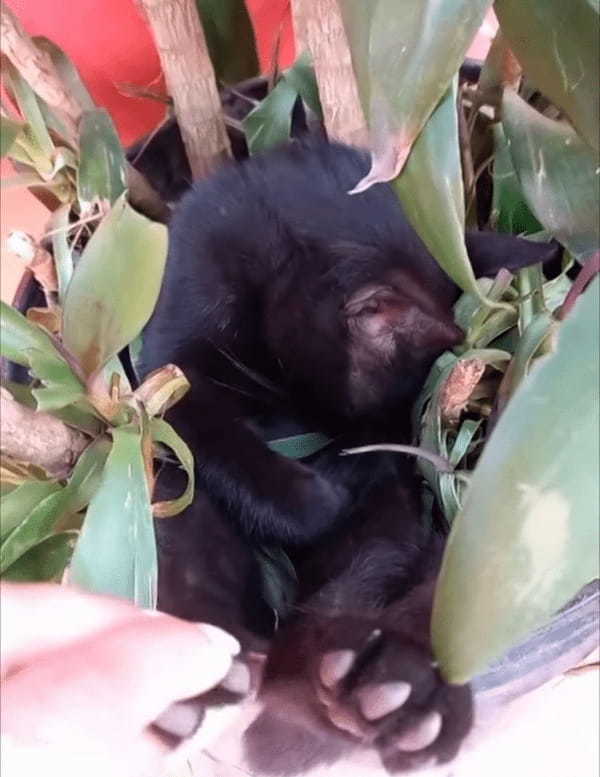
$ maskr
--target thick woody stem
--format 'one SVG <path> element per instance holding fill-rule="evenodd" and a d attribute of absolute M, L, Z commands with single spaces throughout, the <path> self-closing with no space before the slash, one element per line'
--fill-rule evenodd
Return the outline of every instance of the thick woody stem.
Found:
<path fill-rule="evenodd" d="M 231 153 L 213 68 L 208 51 L 203 30 L 194 0 L 140 0 L 153 33 L 169 93 L 173 101 L 174 109 L 188 157 L 193 177 L 204 177 L 214 171 Z"/>
<path fill-rule="evenodd" d="M 361 147 L 368 147 L 368 130 L 360 102 L 347 39 L 338 5 L 336 0 L 292 0 L 293 19 L 297 50 L 308 49 L 313 59 L 327 134 L 330 139 Z"/>
<path fill-rule="evenodd" d="M 7 389 L 0 388 L 0 451 L 15 459 L 39 466 L 53 476 L 61 478 L 67 476 L 83 450 L 89 444 L 89 438 L 80 432 L 72 429 L 56 418 L 46 413 L 34 411 L 15 400 Z"/>

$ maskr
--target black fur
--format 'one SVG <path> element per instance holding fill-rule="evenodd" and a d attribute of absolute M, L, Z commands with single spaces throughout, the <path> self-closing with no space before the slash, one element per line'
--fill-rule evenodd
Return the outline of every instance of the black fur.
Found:
<path fill-rule="evenodd" d="M 143 338 L 142 374 L 172 362 L 183 368 L 193 385 L 189 395 L 170 412 L 170 420 L 194 450 L 198 477 L 197 500 L 184 516 L 160 522 L 159 606 L 181 616 L 220 624 L 252 644 L 250 632 L 268 635 L 274 619 L 260 596 L 260 577 L 252 546 L 267 543 L 285 546 L 298 571 L 298 613 L 278 632 L 269 661 L 264 698 L 274 702 L 248 733 L 248 753 L 258 768 L 276 774 L 300 773 L 316 757 L 327 762 L 358 743 L 375 746 L 391 771 L 411 767 L 434 755 L 441 760 L 452 757 L 470 724 L 469 692 L 445 686 L 432 663 L 428 637 L 432 589 L 444 542 L 420 523 L 419 483 L 409 461 L 386 453 L 341 457 L 341 448 L 363 443 L 408 441 L 410 407 L 435 357 L 462 339 L 451 313 L 458 290 L 442 272 L 406 220 L 390 187 L 381 184 L 356 197 L 346 194 L 366 172 L 369 163 L 363 153 L 313 139 L 226 168 L 185 195 L 171 222 L 169 258 L 159 304 Z M 557 248 L 499 235 L 476 233 L 466 237 L 476 275 L 494 275 L 500 267 L 515 268 L 550 258 Z M 378 722 L 367 722 L 357 710 L 357 693 L 362 686 L 401 680 L 413 688 L 407 704 Z M 333 440 L 327 447 L 301 462 L 279 456 L 266 446 L 269 439 L 307 431 L 322 431 Z M 317 672 L 324 653 L 344 649 L 355 650 L 358 663 L 345 680 L 325 693 Z M 435 741 L 413 753 L 397 747 L 398 738 L 434 709 L 442 716 L 443 726 Z M 160 499 L 176 493 L 178 474 L 169 470 L 159 479 Z M 332 727 L 332 708 L 354 718 L 352 734 Z"/>

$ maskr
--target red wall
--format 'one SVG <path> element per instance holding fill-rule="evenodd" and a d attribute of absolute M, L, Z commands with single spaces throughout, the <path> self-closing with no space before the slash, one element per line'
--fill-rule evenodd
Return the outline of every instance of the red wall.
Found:
<path fill-rule="evenodd" d="M 124 143 L 128 144 L 155 126 L 164 115 L 164 107 L 154 101 L 124 96 L 118 91 L 118 85 L 128 83 L 140 86 L 161 85 L 160 66 L 151 35 L 135 0 L 7 0 L 8 4 L 16 13 L 27 31 L 32 35 L 44 35 L 62 47 L 76 64 L 95 101 L 108 109 L 119 130 Z M 260 60 L 263 70 L 268 69 L 272 56 L 277 33 L 281 29 L 280 64 L 285 67 L 293 60 L 294 52 L 288 0 L 246 0 L 255 26 Z"/>

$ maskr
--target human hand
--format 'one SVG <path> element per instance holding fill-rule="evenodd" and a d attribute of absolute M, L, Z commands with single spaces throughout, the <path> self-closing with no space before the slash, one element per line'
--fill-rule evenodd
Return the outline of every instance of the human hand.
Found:
<path fill-rule="evenodd" d="M 220 682 L 229 671 L 233 657 L 240 649 L 236 639 L 215 626 L 185 622 L 164 614 L 140 610 L 120 600 L 86 594 L 73 589 L 49 584 L 23 584 L 1 583 L 0 588 L 2 622 L 0 664 L 1 686 L 2 777 L 43 774 L 47 777 L 107 777 L 145 777 L 161 774 L 171 747 L 153 732 L 152 724 L 173 702 L 202 694 Z"/>

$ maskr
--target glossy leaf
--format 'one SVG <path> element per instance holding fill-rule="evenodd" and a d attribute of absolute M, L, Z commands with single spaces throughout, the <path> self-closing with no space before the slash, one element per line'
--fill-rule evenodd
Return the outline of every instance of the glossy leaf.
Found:
<path fill-rule="evenodd" d="M 541 224 L 577 258 L 584 260 L 596 250 L 600 241 L 600 223 L 598 217 L 600 206 L 600 169 L 593 153 L 568 125 L 544 117 L 526 103 L 512 91 L 506 90 L 503 100 L 503 126 L 509 144 L 512 161 L 528 206 Z"/>
<path fill-rule="evenodd" d="M 189 506 L 193 500 L 195 484 L 194 461 L 192 452 L 187 445 L 168 423 L 160 418 L 150 418 L 149 423 L 150 432 L 153 441 L 168 446 L 175 454 L 187 475 L 188 481 L 184 494 L 174 500 L 153 503 L 153 515 L 161 518 L 175 516 Z"/>
<path fill-rule="evenodd" d="M 150 317 L 158 296 L 166 257 L 167 233 L 164 225 L 153 222 L 133 210 L 122 196 L 101 223 L 84 249 L 66 293 L 63 310 L 63 343 L 78 358 L 85 373 L 89 375 L 104 365 L 139 333 Z"/>
<path fill-rule="evenodd" d="M 89 212 L 94 203 L 105 204 L 113 204 L 126 189 L 125 165 L 125 156 L 112 120 L 105 109 L 98 108 L 83 112 L 79 125 L 80 160 L 77 179 L 78 197 L 83 214 Z"/>
<path fill-rule="evenodd" d="M 195 0 L 202 23 L 210 56 L 217 78 L 227 84 L 234 84 L 258 74 L 259 69 L 254 32 L 244 0 Z"/>
<path fill-rule="evenodd" d="M 149 493 L 142 454 L 140 432 L 131 426 L 113 429 L 113 445 L 105 466 L 100 486 L 91 500 L 70 567 L 69 580 L 89 591 L 118 596 L 131 600 L 141 607 L 151 608 L 156 605 L 157 557 Z"/>
<path fill-rule="evenodd" d="M 14 142 L 23 129 L 24 125 L 22 122 L 16 121 L 4 116 L 0 116 L 0 157 L 4 157 L 9 153 Z"/>
<path fill-rule="evenodd" d="M 494 7 L 503 32 L 527 74 L 541 91 L 566 113 L 587 143 L 597 150 L 599 146 L 600 107 L 600 83 L 598 79 L 598 63 L 600 59 L 600 47 L 598 3 L 587 0 L 505 0 L 496 0 Z"/>
<path fill-rule="evenodd" d="M 66 567 L 71 557 L 78 535 L 77 531 L 72 530 L 59 533 L 49 537 L 26 552 L 2 574 L 3 579 L 15 582 L 38 582 L 51 581 L 60 582 Z"/>
<path fill-rule="evenodd" d="M 463 683 L 552 616 L 586 583 L 598 576 L 599 453 L 597 431 L 600 423 L 597 390 L 600 381 L 598 319 L 600 281 L 596 279 L 579 300 L 575 309 L 560 327 L 557 351 L 540 362 L 516 392 L 492 434 L 476 468 L 462 513 L 457 517 L 448 542 L 436 594 L 432 626 L 433 648 L 443 673 L 451 682 Z"/>
<path fill-rule="evenodd" d="M 478 295 L 480 291 L 471 267 L 464 240 L 464 195 L 459 151 L 456 107 L 456 79 L 430 118 L 415 144 L 403 171 L 393 184 L 407 217 L 431 253 L 446 272 L 462 289 Z"/>
<path fill-rule="evenodd" d="M 466 51 L 480 26 L 491 3 L 487 0 L 405 0 L 400 4 L 395 0 L 340 0 L 340 9 L 349 43 L 361 101 L 369 125 L 372 155 L 372 169 L 355 190 L 361 190 L 376 182 L 392 180 L 399 174 L 417 137 L 448 88 L 463 61 Z"/>

